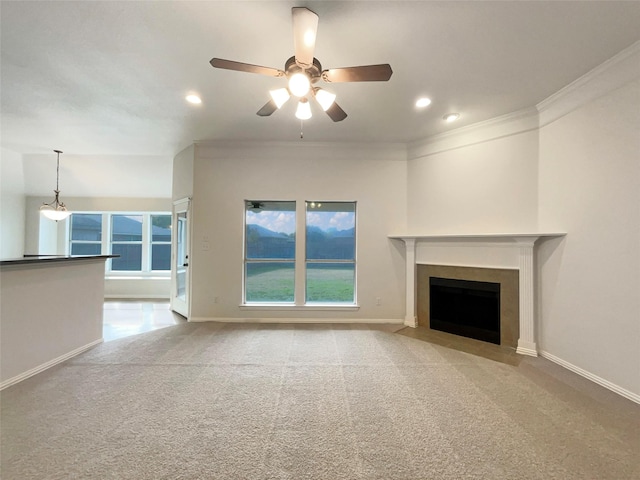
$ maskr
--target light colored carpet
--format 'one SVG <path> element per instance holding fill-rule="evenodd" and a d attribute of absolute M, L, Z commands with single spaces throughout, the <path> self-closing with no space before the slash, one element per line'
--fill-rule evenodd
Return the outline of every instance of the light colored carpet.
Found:
<path fill-rule="evenodd" d="M 639 406 L 564 371 L 542 359 L 531 359 L 512 366 L 393 333 L 398 326 L 225 324 L 184 324 L 106 343 L 2 392 L 1 467 L 3 480 L 48 479 L 407 479 L 616 479 L 640 479 Z"/>

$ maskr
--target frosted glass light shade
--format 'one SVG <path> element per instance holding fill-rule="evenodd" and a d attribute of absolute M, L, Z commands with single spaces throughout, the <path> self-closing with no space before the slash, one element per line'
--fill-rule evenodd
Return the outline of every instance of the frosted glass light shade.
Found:
<path fill-rule="evenodd" d="M 310 105 L 306 98 L 302 98 L 298 104 L 295 116 L 301 120 L 306 120 L 312 117 Z"/>
<path fill-rule="evenodd" d="M 273 100 L 277 104 L 277 108 L 281 108 L 287 101 L 290 97 L 289 91 L 285 88 L 279 88 L 281 89 L 272 90 L 269 92 Z"/>
<path fill-rule="evenodd" d="M 316 99 L 323 109 L 325 111 L 327 111 L 335 101 L 336 95 L 319 88 L 318 89 L 315 94 Z"/>
<path fill-rule="evenodd" d="M 289 80 L 289 91 L 294 95 L 298 97 L 304 97 L 308 92 L 310 88 L 310 82 L 308 77 L 303 73 L 295 73 Z"/>
<path fill-rule="evenodd" d="M 44 205 L 40 207 L 40 213 L 46 217 L 52 220 L 58 221 L 63 220 L 70 216 L 72 212 L 68 211 L 65 206 L 58 206 L 56 209 L 48 205 Z"/>

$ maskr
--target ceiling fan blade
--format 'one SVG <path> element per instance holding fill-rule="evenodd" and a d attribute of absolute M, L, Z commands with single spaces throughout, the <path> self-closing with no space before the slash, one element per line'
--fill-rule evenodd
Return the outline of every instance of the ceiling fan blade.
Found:
<path fill-rule="evenodd" d="M 313 63 L 318 23 L 318 15 L 312 11 L 304 7 L 292 7 L 292 16 L 294 43 L 295 60 L 298 65 L 304 68 L 310 67 Z"/>
<path fill-rule="evenodd" d="M 346 112 L 335 102 L 326 110 L 327 115 L 335 122 L 339 122 L 345 119 L 347 116 Z"/>
<path fill-rule="evenodd" d="M 284 76 L 284 72 L 278 69 L 267 67 L 259 66 L 217 58 L 213 58 L 210 63 L 213 67 L 218 68 L 258 74 L 277 77 L 281 77 Z"/>
<path fill-rule="evenodd" d="M 272 115 L 278 108 L 276 104 L 273 99 L 270 99 L 257 113 L 257 115 L 265 117 L 268 116 Z"/>
<path fill-rule="evenodd" d="M 322 72 L 322 77 L 324 81 L 333 83 L 344 82 L 379 81 L 388 81 L 393 73 L 389 64 L 381 64 L 375 65 L 350 67 L 331 69 L 326 70 Z"/>

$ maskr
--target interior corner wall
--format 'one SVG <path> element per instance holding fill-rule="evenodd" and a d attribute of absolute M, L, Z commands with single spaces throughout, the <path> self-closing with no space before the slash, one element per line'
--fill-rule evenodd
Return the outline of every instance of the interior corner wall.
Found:
<path fill-rule="evenodd" d="M 541 286 L 538 336 L 540 347 L 545 353 L 640 396 L 640 193 L 640 81 L 636 80 L 586 104 L 540 129 L 539 190 L 539 223 L 542 230 L 567 232 L 565 239 L 544 242 L 538 248 L 539 282 Z"/>
<path fill-rule="evenodd" d="M 3 192 L 0 199 L 0 258 L 4 259 L 19 258 L 23 256 L 25 252 L 24 248 L 25 240 L 25 222 L 26 200 L 23 194 Z"/>
<path fill-rule="evenodd" d="M 356 147 L 306 144 L 223 147 L 198 147 L 196 151 L 192 219 L 191 280 L 191 319 L 267 319 L 271 318 L 348 319 L 352 321 L 371 319 L 402 321 L 404 317 L 404 252 L 387 235 L 406 229 L 406 152 L 404 147 L 391 148 L 364 146 Z M 295 310 L 249 310 L 238 307 L 242 302 L 243 240 L 245 200 L 295 200 L 299 210 L 308 201 L 357 201 L 357 283 L 359 311 Z"/>
<path fill-rule="evenodd" d="M 23 159 L 21 154 L 2 148 L 0 152 L 0 258 L 6 259 L 23 257 L 25 251 L 25 222 L 26 200 L 24 189 Z"/>
<path fill-rule="evenodd" d="M 412 234 L 451 234 L 516 233 L 537 230 L 537 182 L 538 130 L 531 130 L 465 145 L 465 139 L 462 135 L 458 141 L 459 147 L 415 158 L 410 158 L 408 165 L 408 223 Z"/>
<path fill-rule="evenodd" d="M 175 156 L 173 162 L 172 193 L 172 201 L 180 200 L 187 197 L 191 197 L 193 193 L 194 171 L 195 145 L 191 145 L 184 149 Z"/>

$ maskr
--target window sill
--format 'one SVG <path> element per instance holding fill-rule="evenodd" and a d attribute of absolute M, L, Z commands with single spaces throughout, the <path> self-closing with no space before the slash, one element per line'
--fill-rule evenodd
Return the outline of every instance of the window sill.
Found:
<path fill-rule="evenodd" d="M 106 275 L 105 278 L 107 280 L 170 280 L 171 277 L 168 275 L 163 276 L 157 275 L 142 275 L 139 274 L 135 275 Z"/>
<path fill-rule="evenodd" d="M 253 303 L 249 304 L 240 304 L 239 307 L 242 310 L 251 310 L 294 311 L 356 311 L 360 309 L 359 305 L 324 304 L 294 305 L 266 303 Z"/>

